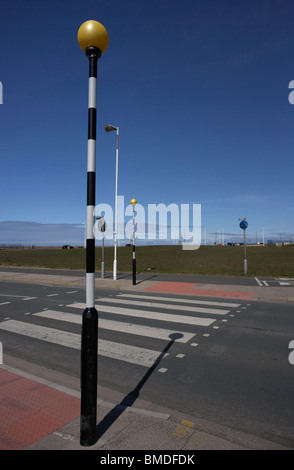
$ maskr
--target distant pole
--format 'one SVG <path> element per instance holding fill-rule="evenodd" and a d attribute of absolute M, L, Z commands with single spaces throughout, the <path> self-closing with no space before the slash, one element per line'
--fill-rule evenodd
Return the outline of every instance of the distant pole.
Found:
<path fill-rule="evenodd" d="M 83 227 L 84 235 L 83 233 L 84 241 L 84 248 L 86 248 L 86 225 L 84 221 L 83 224 L 82 222 Z"/>
<path fill-rule="evenodd" d="M 248 227 L 248 223 L 246 220 L 246 218 L 240 218 L 242 219 L 238 219 L 241 221 L 239 225 L 242 230 L 243 228 L 244 234 L 244 275 L 248 274 L 247 273 L 247 266 L 246 249 L 246 228 Z"/>
<path fill-rule="evenodd" d="M 137 200 L 135 199 L 133 199 L 129 202 L 132 204 L 133 208 L 133 257 L 132 261 L 133 279 L 133 285 L 136 285 L 136 265 L 135 246 L 135 205 L 137 204 Z"/>
<path fill-rule="evenodd" d="M 116 152 L 116 173 L 115 194 L 115 236 L 114 247 L 115 253 L 114 252 L 113 272 L 113 277 L 115 281 L 117 278 L 117 208 L 118 188 L 118 160 L 119 140 L 119 129 L 117 126 L 117 131 Z"/>
<path fill-rule="evenodd" d="M 113 279 L 117 281 L 117 209 L 118 187 L 118 162 L 119 140 L 119 127 L 117 127 L 113 126 L 109 124 L 104 126 L 104 128 L 106 132 L 110 132 L 116 130 L 117 137 L 116 142 L 116 169 L 115 190 L 115 220 L 114 241 L 114 251 L 113 272 Z"/>
<path fill-rule="evenodd" d="M 246 229 L 244 229 L 244 274 L 247 275 L 247 265 L 246 248 Z"/>
<path fill-rule="evenodd" d="M 103 280 L 105 276 L 104 261 L 104 233 L 106 229 L 106 223 L 104 219 L 104 216 L 100 217 L 97 217 L 96 220 L 99 220 L 98 224 L 98 228 L 99 230 L 102 234 L 102 252 L 101 269 L 101 277 Z"/>
<path fill-rule="evenodd" d="M 80 26 L 78 33 L 78 41 L 81 48 L 89 59 L 89 84 L 88 107 L 88 145 L 87 168 L 87 224 L 86 231 L 87 235 L 86 244 L 86 308 L 83 313 L 82 322 L 81 355 L 81 409 L 80 432 L 80 445 L 85 446 L 92 446 L 96 440 L 97 396 L 97 365 L 98 343 L 98 315 L 95 305 L 95 249 L 94 226 L 95 194 L 96 166 L 96 113 L 97 91 L 97 64 L 98 60 L 108 47 L 108 35 L 105 27 L 96 21 L 87 21 Z"/>
<path fill-rule="evenodd" d="M 102 233 L 102 253 L 101 270 L 101 278 L 104 279 L 104 272 L 105 274 L 104 265 L 104 230 Z"/>
<path fill-rule="evenodd" d="M 264 227 L 262 227 L 263 233 L 263 246 L 265 246 L 264 239 Z"/>

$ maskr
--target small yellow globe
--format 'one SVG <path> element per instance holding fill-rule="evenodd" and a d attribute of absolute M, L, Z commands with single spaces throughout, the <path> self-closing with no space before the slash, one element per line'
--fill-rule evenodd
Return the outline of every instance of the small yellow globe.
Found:
<path fill-rule="evenodd" d="M 86 52 L 87 47 L 91 46 L 99 49 L 102 55 L 107 49 L 109 42 L 108 34 L 104 26 L 100 23 L 94 20 L 90 20 L 83 23 L 79 28 L 77 37 L 80 46 L 83 51 Z"/>
<path fill-rule="evenodd" d="M 133 199 L 129 202 L 133 205 L 137 204 L 137 200 L 135 199 Z"/>

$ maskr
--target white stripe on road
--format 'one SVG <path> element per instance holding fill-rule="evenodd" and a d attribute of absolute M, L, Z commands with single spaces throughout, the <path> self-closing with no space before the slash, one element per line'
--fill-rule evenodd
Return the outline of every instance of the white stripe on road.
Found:
<path fill-rule="evenodd" d="M 2 302 L 1 304 L 0 302 L 0 307 L 2 305 L 6 305 L 12 303 L 10 302 Z"/>
<path fill-rule="evenodd" d="M 151 327 L 143 325 L 138 325 L 130 323 L 109 320 L 98 318 L 98 327 L 103 329 L 112 330 L 125 333 L 165 340 L 169 340 L 175 335 L 179 336 L 174 341 L 185 343 L 195 336 L 196 334 L 179 331 L 177 329 L 173 330 Z M 82 316 L 80 315 L 51 310 L 44 311 L 33 314 L 35 316 L 56 320 L 79 324 L 82 324 Z"/>
<path fill-rule="evenodd" d="M 255 279 L 259 286 L 263 286 L 261 281 L 256 277 L 255 278 Z"/>
<path fill-rule="evenodd" d="M 23 295 L 19 295 L 5 294 L 0 294 L 0 297 L 12 297 L 21 298 L 25 297 Z"/>
<path fill-rule="evenodd" d="M 207 305 L 216 306 L 227 307 L 236 308 L 240 306 L 240 304 L 234 303 L 223 302 L 211 301 L 207 301 L 195 299 L 191 300 L 192 299 L 178 298 L 168 297 L 164 297 L 148 295 L 125 294 L 124 294 L 118 294 L 118 298 L 125 297 L 135 298 L 142 299 L 147 299 L 164 301 L 168 301 L 195 304 Z M 95 299 L 98 300 L 100 299 Z"/>
<path fill-rule="evenodd" d="M 154 320 L 173 322 L 185 324 L 195 325 L 202 326 L 208 326 L 215 322 L 215 319 L 201 318 L 190 316 L 179 315 L 167 314 L 160 312 L 155 312 L 142 310 L 122 308 L 113 306 L 95 305 L 96 309 L 101 312 L 118 314 L 142 318 L 146 318 Z M 72 307 L 81 309 L 85 309 L 85 304 L 81 303 L 76 303 L 69 305 L 66 307 Z"/>
<path fill-rule="evenodd" d="M 79 335 L 63 331 L 41 326 L 15 320 L 8 320 L 0 323 L 0 329 L 10 332 L 19 334 L 48 342 L 57 344 L 76 349 L 80 348 L 80 339 Z"/>
<path fill-rule="evenodd" d="M 56 344 L 74 349 L 81 349 L 81 335 L 67 332 L 47 327 L 32 324 L 14 320 L 8 320 L 0 323 L 0 329 L 5 331 L 22 335 L 47 342 Z M 150 367 L 158 360 L 162 353 L 162 352 L 122 344 L 99 339 L 98 344 L 98 355 L 108 357 L 130 363 L 140 365 L 146 367 Z M 169 354 L 164 354 L 161 359 L 167 355 Z"/>
<path fill-rule="evenodd" d="M 100 298 L 99 301 L 102 302 L 117 303 L 130 305 L 150 307 L 153 308 L 158 308 L 169 309 L 189 311 L 193 312 L 209 314 L 225 315 L 225 314 L 229 313 L 229 310 L 215 309 L 199 307 L 179 306 L 172 304 L 166 304 L 150 302 L 143 302 L 131 300 L 125 300 L 110 298 Z"/>

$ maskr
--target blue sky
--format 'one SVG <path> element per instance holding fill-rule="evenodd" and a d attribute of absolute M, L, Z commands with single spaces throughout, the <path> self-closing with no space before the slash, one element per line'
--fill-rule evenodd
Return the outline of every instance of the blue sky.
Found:
<path fill-rule="evenodd" d="M 94 19 L 102 23 L 109 33 L 109 47 L 98 63 L 97 144 L 97 177 L 96 204 L 103 203 L 114 206 L 115 184 L 115 133 L 106 133 L 103 128 L 108 122 L 120 128 L 118 193 L 125 197 L 126 204 L 134 197 L 147 210 L 148 204 L 202 204 L 202 226 L 206 231 L 207 241 L 215 242 L 215 233 L 224 233 L 226 242 L 237 236 L 243 238 L 238 219 L 245 216 L 249 222 L 248 239 L 261 241 L 263 227 L 266 238 L 294 238 L 293 156 L 294 146 L 294 106 L 289 101 L 289 84 L 294 78 L 294 4 L 292 0 L 111 0 L 64 0 L 43 2 L 32 0 L 3 0 L 1 4 L 0 26 L 0 78 L 3 88 L 3 102 L 0 106 L 0 157 L 1 161 L 0 208 L 0 243 L 13 242 L 41 244 L 45 241 L 40 235 L 36 241 L 36 227 L 46 233 L 46 243 L 84 242 L 83 224 L 86 220 L 86 171 L 87 149 L 88 61 L 77 41 L 77 30 L 85 20 Z M 29 223 L 34 237 L 28 234 Z"/>

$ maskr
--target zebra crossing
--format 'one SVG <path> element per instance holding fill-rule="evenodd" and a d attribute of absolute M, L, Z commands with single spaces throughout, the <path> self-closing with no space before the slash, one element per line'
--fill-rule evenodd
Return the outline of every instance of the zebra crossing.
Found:
<path fill-rule="evenodd" d="M 114 296 L 95 298 L 95 304 L 99 317 L 98 326 L 98 356 L 105 357 L 149 368 L 157 361 L 158 357 L 166 357 L 169 353 L 162 355 L 162 351 L 169 340 L 183 346 L 188 345 L 195 346 L 194 337 L 199 334 L 208 335 L 209 328 L 213 327 L 218 320 L 225 317 L 235 309 L 240 307 L 241 303 L 216 301 L 172 296 L 162 296 L 127 293 L 119 293 Z M 46 308 L 40 311 L 25 314 L 24 319 L 5 318 L 0 321 L 0 332 L 10 333 L 77 350 L 81 350 L 81 339 L 80 328 L 82 324 L 82 313 L 85 307 L 84 303 L 76 301 L 52 309 Z M 162 348 L 151 349 L 155 339 L 160 346 L 162 340 Z M 135 337 L 140 337 L 142 346 L 138 346 L 136 341 L 131 340 Z M 78 327 L 75 333 L 68 325 L 77 325 Z M 104 339 L 108 333 L 112 333 L 110 339 Z M 104 333 L 103 338 L 99 337 L 100 330 Z"/>

